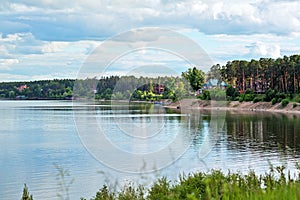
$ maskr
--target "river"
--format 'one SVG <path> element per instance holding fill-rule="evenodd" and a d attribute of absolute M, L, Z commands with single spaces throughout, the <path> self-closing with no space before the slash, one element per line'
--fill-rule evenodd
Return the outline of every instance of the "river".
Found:
<path fill-rule="evenodd" d="M 300 160 L 300 119 L 298 115 L 262 112 L 197 111 L 173 110 L 164 109 L 162 106 L 153 104 L 123 105 L 116 104 L 112 105 L 100 103 L 96 105 L 90 105 L 83 102 L 61 101 L 0 101 L 0 189 L 1 199 L 21 199 L 24 182 L 35 199 L 59 199 L 58 195 L 72 199 L 91 198 L 104 183 L 112 185 L 121 185 L 130 181 L 146 185 L 150 184 L 156 177 L 166 176 L 172 180 L 176 179 L 180 173 L 188 173 L 198 171 L 207 171 L 212 168 L 227 171 L 240 171 L 245 174 L 251 169 L 259 173 L 265 173 L 269 168 L 270 164 L 277 165 L 284 165 L 291 170 L 295 170 L 295 163 Z M 67 183 L 61 186 L 62 178 L 59 171 L 63 171 Z M 62 190 L 68 188 L 68 193 Z"/>

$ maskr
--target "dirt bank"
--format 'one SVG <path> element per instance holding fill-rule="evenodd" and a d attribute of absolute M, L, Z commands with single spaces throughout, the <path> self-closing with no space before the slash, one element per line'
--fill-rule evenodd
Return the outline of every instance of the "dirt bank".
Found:
<path fill-rule="evenodd" d="M 181 109 L 208 109 L 229 110 L 250 111 L 261 111 L 276 112 L 289 113 L 300 114 L 300 103 L 298 103 L 290 102 L 286 107 L 282 107 L 281 103 L 278 103 L 274 105 L 273 106 L 271 102 L 259 102 L 255 103 L 251 102 L 243 102 L 233 101 L 229 102 L 223 101 L 206 101 L 194 99 L 186 99 L 179 101 L 171 104 L 167 106 L 165 106 L 166 108 Z"/>

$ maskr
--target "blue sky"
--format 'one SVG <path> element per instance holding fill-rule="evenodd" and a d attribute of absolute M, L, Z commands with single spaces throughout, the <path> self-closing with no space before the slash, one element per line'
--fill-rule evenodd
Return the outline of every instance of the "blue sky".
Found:
<path fill-rule="evenodd" d="M 300 2 L 293 0 L 235 0 L 229 1 L 217 0 L 146 0 L 142 1 L 130 0 L 76 0 L 72 1 L 66 0 L 1 0 L 0 5 L 0 81 L 31 80 L 61 78 L 75 78 L 86 58 L 104 41 L 122 32 L 132 29 L 146 27 L 155 27 L 168 28 L 184 35 L 198 43 L 208 54 L 214 63 L 225 64 L 227 60 L 267 57 L 276 58 L 285 55 L 300 54 Z M 153 51 L 148 59 L 133 60 L 141 57 L 135 56 L 127 60 L 123 58 L 121 64 L 111 68 L 121 74 L 133 66 L 140 65 L 150 65 L 146 61 L 153 57 Z M 176 65 L 176 60 L 166 56 L 159 57 L 160 54 L 156 54 L 157 63 L 161 65 L 167 63 Z M 186 70 L 186 65 L 177 70 Z"/>

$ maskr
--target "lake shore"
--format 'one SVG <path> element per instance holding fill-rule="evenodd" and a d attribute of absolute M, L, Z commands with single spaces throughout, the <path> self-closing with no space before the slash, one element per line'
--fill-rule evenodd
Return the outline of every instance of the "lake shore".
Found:
<path fill-rule="evenodd" d="M 255 103 L 251 102 L 227 101 L 216 101 L 212 100 L 210 101 L 206 100 L 192 99 L 185 99 L 180 101 L 174 102 L 168 105 L 164 106 L 165 108 L 176 109 L 192 109 L 215 110 L 220 110 L 237 111 L 268 112 L 275 112 L 284 113 L 299 114 L 300 116 L 300 103 L 298 103 L 290 102 L 287 106 L 283 107 L 280 102 L 273 105 L 272 104 L 271 102 L 259 102 Z"/>

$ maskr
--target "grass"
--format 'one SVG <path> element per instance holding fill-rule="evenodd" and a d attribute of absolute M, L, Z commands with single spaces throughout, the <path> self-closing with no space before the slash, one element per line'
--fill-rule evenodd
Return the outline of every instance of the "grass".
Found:
<path fill-rule="evenodd" d="M 185 199 L 190 200 L 238 200 L 242 199 L 257 200 L 275 200 L 280 199 L 291 200 L 300 199 L 300 166 L 297 162 L 296 167 L 296 171 L 293 175 L 282 166 L 275 167 L 271 166 L 269 171 L 262 175 L 257 175 L 254 171 L 250 171 L 246 174 L 242 174 L 238 172 L 234 173 L 229 172 L 226 174 L 219 170 L 212 170 L 207 173 L 202 172 L 186 175 L 181 175 L 178 181 L 172 182 L 165 177 L 160 178 L 153 183 L 151 187 L 146 188 L 142 185 L 134 185 L 132 182 L 127 184 L 117 192 L 115 187 L 110 188 L 109 186 L 103 185 L 93 198 L 89 200 L 181 200 Z M 27 200 L 33 200 L 32 195 L 29 194 L 26 184 L 24 187 L 22 199 Z M 64 197 L 60 196 L 64 199 L 69 199 L 68 195 Z M 88 200 L 82 197 L 81 196 L 80 200 Z M 60 170 L 60 172 L 65 173 L 65 172 Z"/>
<path fill-rule="evenodd" d="M 196 200 L 200 199 L 207 200 L 213 200 L 220 199 L 224 200 L 247 199 L 253 200 L 286 199 L 300 199 L 300 168 L 298 164 L 297 165 L 298 174 L 291 176 L 290 172 L 285 173 L 285 167 L 270 167 L 270 171 L 262 175 L 258 175 L 253 171 L 248 172 L 250 173 L 244 175 L 240 173 L 224 173 L 219 170 L 213 170 L 207 173 L 200 172 L 198 173 L 186 175 L 182 175 L 177 182 L 172 182 L 164 177 L 159 179 L 153 183 L 151 187 L 146 189 L 142 185 L 136 186 L 133 184 L 127 184 L 119 191 L 112 191 L 105 185 L 98 191 L 95 197 L 91 198 L 91 200 L 168 200 L 183 200 L 181 199 Z"/>

